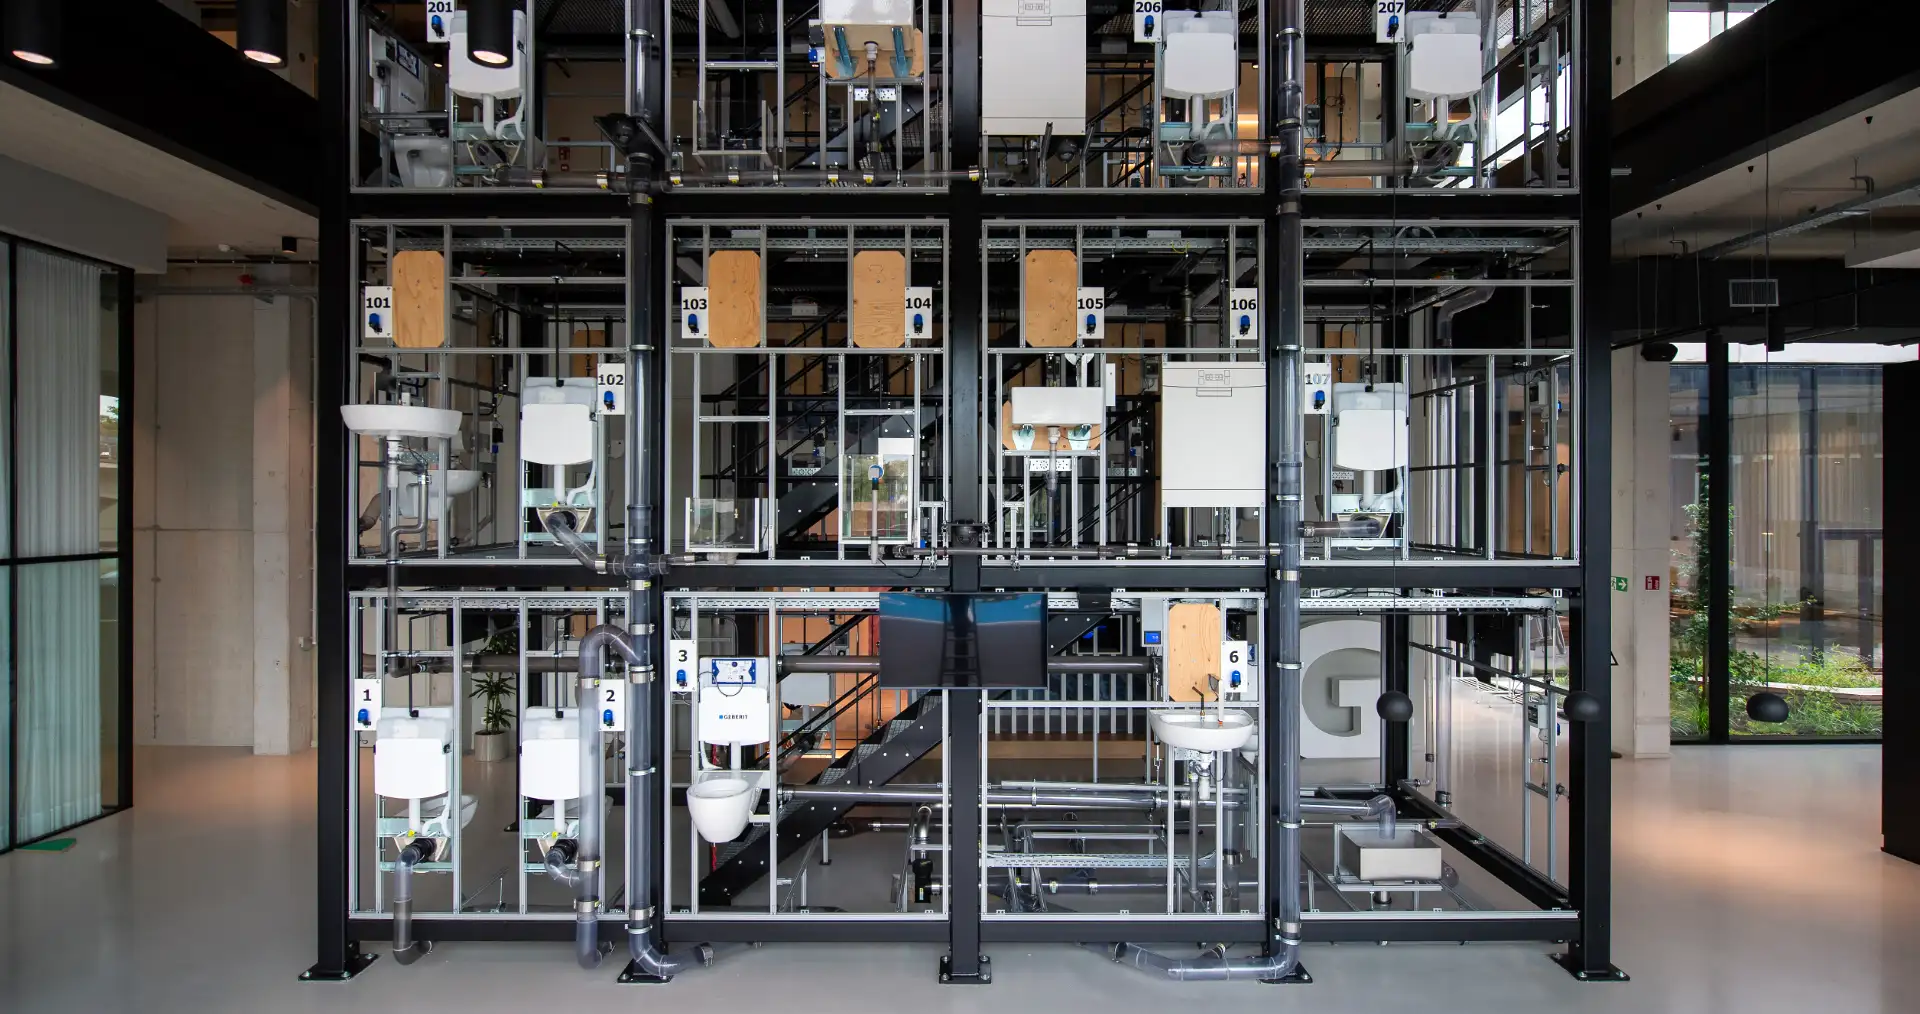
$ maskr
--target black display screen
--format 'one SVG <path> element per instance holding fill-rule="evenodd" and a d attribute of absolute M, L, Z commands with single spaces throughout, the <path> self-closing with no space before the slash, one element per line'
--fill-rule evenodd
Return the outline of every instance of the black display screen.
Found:
<path fill-rule="evenodd" d="M 929 594 L 888 592 L 880 594 L 880 686 L 884 688 L 1045 687 L 1047 654 L 1046 603 L 1044 594 Z"/>

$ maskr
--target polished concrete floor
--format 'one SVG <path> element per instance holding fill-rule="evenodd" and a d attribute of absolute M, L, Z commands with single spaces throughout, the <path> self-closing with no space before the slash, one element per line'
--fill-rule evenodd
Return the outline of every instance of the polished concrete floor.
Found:
<path fill-rule="evenodd" d="M 935 946 L 773 946 L 740 952 L 664 987 L 620 987 L 611 973 L 580 973 L 563 945 L 447 945 L 409 969 L 383 959 L 351 984 L 300 984 L 295 978 L 313 957 L 313 755 L 257 759 L 238 751 L 161 749 L 140 751 L 135 809 L 80 829 L 76 849 L 59 855 L 16 853 L 0 858 L 0 1010 L 11 1014 L 119 1012 L 484 1011 L 624 1011 L 667 1002 L 677 1014 L 711 1011 L 970 1011 L 1045 1010 L 1156 1011 L 1199 1003 L 1212 1012 L 1287 1010 L 1379 1014 L 1402 1011 L 1543 1012 L 1910 1012 L 1920 1004 L 1920 869 L 1878 852 L 1879 752 L 1871 746 L 1682 748 L 1671 761 L 1617 762 L 1615 956 L 1631 983 L 1579 985 L 1547 960 L 1544 946 L 1322 946 L 1307 949 L 1313 986 L 1183 985 L 1160 982 L 1072 948 L 1003 945 L 992 950 L 997 982 L 985 988 L 938 987 Z"/>

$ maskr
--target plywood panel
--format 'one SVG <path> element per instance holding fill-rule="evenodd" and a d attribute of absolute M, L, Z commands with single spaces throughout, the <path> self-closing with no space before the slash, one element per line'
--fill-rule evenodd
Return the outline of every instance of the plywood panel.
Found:
<path fill-rule="evenodd" d="M 446 337 L 446 269 L 442 251 L 409 250 L 397 253 L 393 259 L 391 269 L 394 292 L 394 344 L 403 348 L 436 348 L 444 345 Z"/>
<path fill-rule="evenodd" d="M 1064 250 L 1034 250 L 1026 255 L 1024 263 L 1024 284 L 1023 335 L 1026 345 L 1033 347 L 1071 347 L 1076 341 L 1075 313 L 1077 304 L 1078 274 L 1076 253 Z"/>
<path fill-rule="evenodd" d="M 1011 422 L 1011 400 L 1003 402 L 1000 417 L 1000 435 L 1003 448 L 1010 450 L 1017 449 L 1013 441 L 1013 426 Z M 1034 445 L 1029 449 L 1042 451 L 1047 450 L 1049 441 L 1047 429 L 1043 427 L 1036 427 Z M 1097 450 L 1101 447 L 1104 431 L 1104 424 L 1095 424 L 1092 428 L 1088 450 Z M 1072 448 L 1063 427 L 1053 449 L 1060 453 L 1070 452 Z"/>
<path fill-rule="evenodd" d="M 707 285 L 709 292 L 708 340 L 713 347 L 736 348 L 758 347 L 763 344 L 760 254 L 756 251 L 725 250 L 712 253 L 708 258 Z"/>
<path fill-rule="evenodd" d="M 904 345 L 906 262 L 904 255 L 896 251 L 862 251 L 854 255 L 852 265 L 853 280 L 851 338 L 854 346 L 862 348 L 896 348 Z"/>
<path fill-rule="evenodd" d="M 606 332 L 602 329 L 578 329 L 571 334 L 570 346 L 576 348 L 606 348 Z M 599 357 L 592 355 L 576 355 L 569 357 L 572 361 L 569 376 L 578 377 L 596 376 Z"/>
<path fill-rule="evenodd" d="M 1177 603 L 1169 607 L 1167 622 L 1167 691 L 1171 699 L 1181 701 L 1211 700 L 1215 695 L 1208 688 L 1208 676 L 1217 678 L 1220 668 L 1221 622 L 1218 606 L 1210 603 Z"/>

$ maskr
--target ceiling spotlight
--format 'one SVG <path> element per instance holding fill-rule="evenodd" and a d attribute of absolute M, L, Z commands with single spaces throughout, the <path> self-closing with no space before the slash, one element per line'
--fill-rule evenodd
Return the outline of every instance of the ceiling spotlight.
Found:
<path fill-rule="evenodd" d="M 3 35 L 8 49 L 13 57 L 25 63 L 41 67 L 57 67 L 62 5 L 56 0 L 9 0 L 3 5 L 5 14 Z"/>
<path fill-rule="evenodd" d="M 289 256 L 293 256 L 298 254 L 298 238 L 293 236 L 282 236 L 280 242 L 280 249 L 283 254 Z"/>
<path fill-rule="evenodd" d="M 237 24 L 236 45 L 248 59 L 267 66 L 278 67 L 286 65 L 287 37 L 287 13 L 285 0 L 239 0 L 237 7 Z"/>
<path fill-rule="evenodd" d="M 468 50 L 475 61 L 494 67 L 510 67 L 514 57 L 514 20 L 515 6 L 508 0 L 471 0 L 466 11 Z"/>

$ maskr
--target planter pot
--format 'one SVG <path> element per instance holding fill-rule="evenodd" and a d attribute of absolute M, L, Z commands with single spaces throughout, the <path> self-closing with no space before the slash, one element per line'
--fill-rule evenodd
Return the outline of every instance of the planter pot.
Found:
<path fill-rule="evenodd" d="M 474 753 L 477 760 L 489 763 L 501 761 L 508 757 L 512 749 L 514 739 L 510 731 L 476 733 L 474 740 Z"/>

